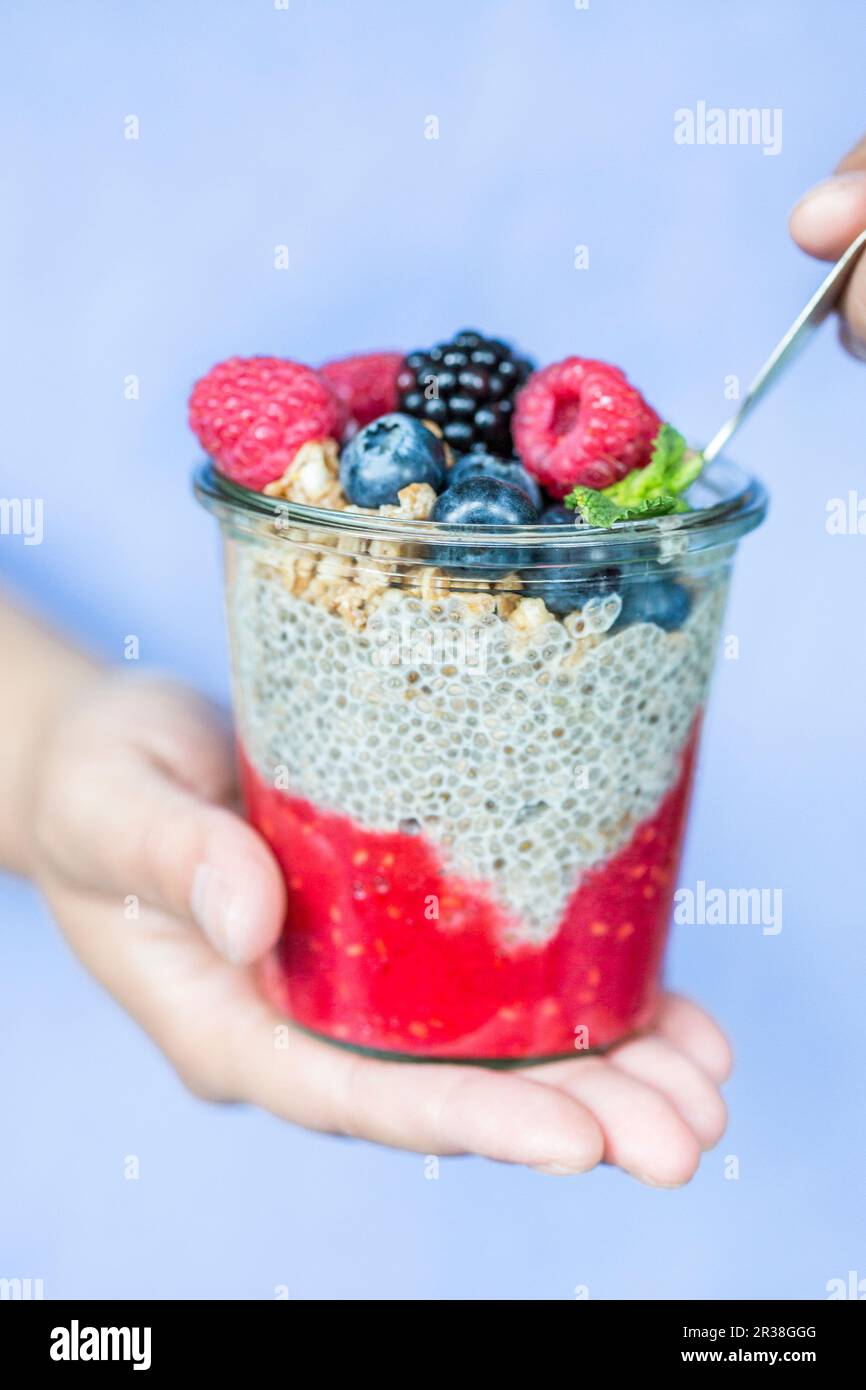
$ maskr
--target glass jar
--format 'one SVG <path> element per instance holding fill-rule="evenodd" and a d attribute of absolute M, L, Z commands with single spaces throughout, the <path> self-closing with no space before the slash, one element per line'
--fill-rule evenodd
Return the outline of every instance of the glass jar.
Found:
<path fill-rule="evenodd" d="M 262 988 L 286 1017 L 321 1037 L 378 1055 L 511 1065 L 603 1048 L 648 1024 L 655 1007 L 704 707 L 736 543 L 765 516 L 766 493 L 731 465 L 717 461 L 693 489 L 694 512 L 599 530 L 588 527 L 457 528 L 376 514 L 307 507 L 247 491 L 203 465 L 195 477 L 198 497 L 219 519 L 223 531 L 234 698 L 242 782 L 248 817 L 271 846 L 285 877 L 289 907 L 282 939 L 262 971 Z"/>

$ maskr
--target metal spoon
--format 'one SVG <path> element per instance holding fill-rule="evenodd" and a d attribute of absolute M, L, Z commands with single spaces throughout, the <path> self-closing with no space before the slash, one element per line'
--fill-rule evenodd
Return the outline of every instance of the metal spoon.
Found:
<path fill-rule="evenodd" d="M 703 451 L 705 463 L 711 462 L 724 447 L 735 432 L 828 315 L 838 301 L 847 279 L 860 253 L 866 245 L 866 229 L 851 244 L 835 264 L 814 294 L 775 348 L 749 388 L 738 410 L 720 429 Z"/>

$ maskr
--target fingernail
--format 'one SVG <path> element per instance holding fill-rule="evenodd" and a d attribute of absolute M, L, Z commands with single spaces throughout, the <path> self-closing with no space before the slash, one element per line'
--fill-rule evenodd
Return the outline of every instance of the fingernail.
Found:
<path fill-rule="evenodd" d="M 542 1174 L 556 1176 L 572 1176 L 577 1174 L 582 1171 L 580 1168 L 574 1168 L 558 1163 L 552 1163 L 548 1164 L 543 1164 L 533 1165 L 534 1171 Z"/>
<path fill-rule="evenodd" d="M 233 963 L 238 963 L 242 958 L 238 927 L 237 907 L 221 874 L 209 864 L 198 865 L 194 875 L 190 903 L 193 918 L 213 947 L 224 957 Z"/>
<path fill-rule="evenodd" d="M 806 192 L 794 208 L 792 216 L 808 212 L 810 234 L 819 233 L 825 229 L 832 234 L 839 219 L 848 211 L 858 211 L 866 194 L 866 171 L 854 170 L 839 174 L 821 182 Z"/>

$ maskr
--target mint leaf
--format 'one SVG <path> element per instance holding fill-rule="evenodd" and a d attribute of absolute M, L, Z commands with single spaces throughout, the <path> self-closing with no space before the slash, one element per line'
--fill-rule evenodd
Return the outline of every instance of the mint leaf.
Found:
<path fill-rule="evenodd" d="M 667 483 L 668 491 L 679 494 L 686 491 L 701 473 L 704 465 L 703 455 L 696 451 L 686 451 L 678 463 L 669 469 Z"/>
<path fill-rule="evenodd" d="M 622 508 L 600 491 L 587 487 L 576 487 L 564 500 L 566 507 L 579 510 L 585 521 L 591 526 L 608 527 L 621 519 Z"/>
<path fill-rule="evenodd" d="M 701 455 L 688 450 L 684 437 L 666 422 L 661 427 L 654 443 L 650 463 L 645 467 L 632 470 L 626 477 L 604 489 L 604 494 L 620 505 L 628 507 L 646 499 L 658 497 L 675 497 L 687 489 L 701 472 L 704 463 Z"/>
<path fill-rule="evenodd" d="M 565 499 L 565 505 L 578 510 L 589 525 L 604 528 L 610 527 L 617 522 L 635 520 L 648 517 L 667 515 L 685 509 L 685 504 L 675 496 L 664 495 L 642 498 L 629 505 L 621 505 L 604 492 L 586 487 L 577 487 Z"/>

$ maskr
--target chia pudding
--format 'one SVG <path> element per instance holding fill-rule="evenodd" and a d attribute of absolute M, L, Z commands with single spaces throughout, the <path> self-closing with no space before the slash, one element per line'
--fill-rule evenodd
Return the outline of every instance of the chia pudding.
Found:
<path fill-rule="evenodd" d="M 216 463 L 199 471 L 198 495 L 222 520 L 240 765 L 247 815 L 272 847 L 286 880 L 288 908 L 283 937 L 261 972 L 266 995 L 294 1022 L 330 1040 L 390 1056 L 512 1063 L 602 1048 L 650 1022 L 655 1005 L 700 731 L 736 540 L 763 512 L 763 496 L 697 476 L 701 468 L 616 369 L 579 358 L 580 372 L 534 371 L 505 345 L 469 331 L 425 354 L 379 354 L 335 363 L 317 373 L 269 358 L 224 364 L 195 388 L 192 424 Z M 427 369 L 442 389 L 429 412 L 416 387 Z M 705 512 L 687 504 L 704 489 Z M 467 424 L 495 439 L 468 439 Z"/>

